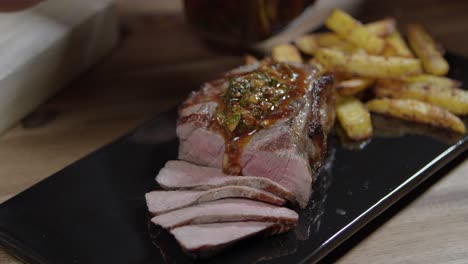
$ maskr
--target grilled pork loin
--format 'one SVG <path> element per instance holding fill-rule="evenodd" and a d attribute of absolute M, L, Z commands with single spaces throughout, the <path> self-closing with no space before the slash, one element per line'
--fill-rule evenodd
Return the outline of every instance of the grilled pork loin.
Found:
<path fill-rule="evenodd" d="M 246 198 L 261 201 L 272 204 L 279 205 L 284 205 L 285 200 L 273 194 L 254 188 L 243 186 L 227 186 L 223 187 L 204 191 L 154 191 L 146 194 L 145 196 L 149 211 L 151 214 L 156 215 L 200 203 L 217 200 L 225 198 Z"/>
<path fill-rule="evenodd" d="M 166 229 L 170 229 L 186 225 L 195 224 L 243 221 L 265 221 L 279 223 L 286 225 L 295 225 L 298 219 L 297 213 L 287 208 L 256 201 L 245 199 L 224 199 L 203 203 L 180 209 L 164 214 L 156 216 L 151 219 L 153 223 Z"/>
<path fill-rule="evenodd" d="M 292 192 L 275 182 L 267 178 L 248 176 L 232 176 L 222 173 L 221 169 L 199 166 L 183 161 L 168 161 L 158 174 L 156 178 L 157 183 L 162 187 L 170 190 L 175 189 L 208 190 L 225 186 L 246 186 L 266 191 L 292 202 L 294 201 L 294 196 Z"/>
<path fill-rule="evenodd" d="M 235 242 L 255 235 L 262 232 L 267 232 L 270 234 L 276 234 L 283 233 L 289 230 L 292 226 L 285 226 L 270 222 L 260 222 L 246 221 L 244 222 L 237 222 L 219 223 L 190 225 L 173 229 L 170 231 L 185 251 L 190 254 L 195 254 L 198 256 L 209 256 L 231 245 Z"/>
<path fill-rule="evenodd" d="M 294 227 L 299 219 L 297 213 L 285 207 L 277 206 L 285 204 L 285 199 L 305 207 L 310 199 L 312 182 L 324 160 L 326 149 L 327 135 L 334 121 L 334 112 L 332 86 L 334 80 L 330 77 L 316 77 L 317 69 L 311 65 L 276 63 L 265 61 L 241 67 L 226 74 L 221 78 L 204 84 L 200 90 L 192 94 L 180 107 L 176 132 L 180 140 L 178 161 L 168 161 L 156 178 L 160 186 L 168 191 L 149 192 L 146 197 L 149 210 L 154 216 L 151 221 L 172 233 L 185 251 L 202 255 L 214 252 L 242 239 L 266 231 L 270 234 L 284 232 Z"/>
<path fill-rule="evenodd" d="M 327 134 L 331 127 L 334 119 L 332 87 L 333 81 L 332 77 L 322 77 L 316 78 L 316 70 L 314 66 L 308 65 L 270 64 L 266 65 L 259 63 L 253 72 L 229 74 L 224 78 L 207 83 L 198 91 L 194 93 L 180 107 L 177 134 L 180 140 L 179 153 L 179 159 L 205 166 L 222 168 L 229 173 L 264 177 L 278 183 L 293 193 L 300 206 L 305 208 L 310 197 L 312 180 L 325 158 Z M 287 73 L 279 73 L 280 78 L 287 78 L 282 85 L 290 88 L 285 100 L 266 114 L 271 118 L 260 120 L 268 125 L 261 124 L 253 127 L 247 138 L 241 133 L 226 133 L 226 129 L 219 129 L 220 108 L 227 104 L 225 99 L 228 92 L 240 94 L 237 90 L 245 83 L 249 81 L 262 82 L 262 80 L 251 76 L 261 72 L 263 79 L 270 80 L 269 85 L 278 86 L 277 80 L 264 73 L 270 71 L 282 71 Z M 238 115 L 245 114 L 241 109 L 239 114 L 227 112 L 228 126 L 239 119 Z M 232 84 L 237 78 L 240 85 L 236 86 Z M 285 94 L 286 89 L 276 89 Z M 239 142 L 234 142 L 235 138 L 240 138 Z M 235 161 L 228 161 L 234 156 Z M 235 168 L 226 168 L 230 166 Z"/>

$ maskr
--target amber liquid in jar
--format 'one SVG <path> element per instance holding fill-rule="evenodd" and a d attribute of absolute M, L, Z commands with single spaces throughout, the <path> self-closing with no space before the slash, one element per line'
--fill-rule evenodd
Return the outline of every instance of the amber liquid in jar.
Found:
<path fill-rule="evenodd" d="M 213 0 L 184 0 L 185 10 L 186 16 L 189 22 L 195 26 L 208 40 L 231 47 L 248 47 L 252 44 L 265 39 L 279 32 L 280 31 L 303 12 L 305 8 L 316 0 Z"/>

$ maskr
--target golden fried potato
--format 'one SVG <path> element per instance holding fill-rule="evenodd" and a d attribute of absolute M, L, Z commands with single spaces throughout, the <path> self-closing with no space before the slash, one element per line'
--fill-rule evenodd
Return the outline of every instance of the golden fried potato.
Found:
<path fill-rule="evenodd" d="M 339 83 L 343 81 L 350 80 L 348 79 L 362 78 L 362 77 L 355 75 L 357 74 L 347 72 L 331 71 L 327 71 L 325 68 L 325 66 L 323 66 L 326 71 L 324 72 L 326 72 L 333 75 L 335 82 L 335 83 Z"/>
<path fill-rule="evenodd" d="M 296 42 L 310 42 L 316 44 L 317 47 L 329 47 L 346 43 L 346 41 L 334 33 L 330 32 L 325 32 L 323 33 L 316 33 L 304 35 L 297 39 Z"/>
<path fill-rule="evenodd" d="M 353 140 L 363 140 L 371 137 L 373 132 L 370 115 L 369 111 L 364 106 L 358 99 L 351 97 L 345 98 L 338 98 L 336 106 L 336 112 L 337 118 L 340 124 L 343 128 L 349 138 Z"/>
<path fill-rule="evenodd" d="M 361 47 L 367 52 L 370 54 L 381 54 L 385 46 L 385 42 L 384 40 L 369 33 L 366 28 L 362 27 L 359 27 L 352 31 L 348 37 L 349 42 L 353 43 L 354 44 L 359 47 Z"/>
<path fill-rule="evenodd" d="M 290 44 L 281 44 L 274 46 L 272 50 L 272 56 L 275 61 L 282 62 L 295 62 L 302 63 L 302 58 L 298 49 L 294 46 Z"/>
<path fill-rule="evenodd" d="M 431 84 L 431 85 L 440 87 L 449 88 L 456 88 L 461 86 L 461 82 L 458 81 L 453 79 L 441 76 L 432 75 L 426 74 L 420 74 L 422 75 L 408 76 L 402 79 L 406 82 L 411 82 Z"/>
<path fill-rule="evenodd" d="M 317 69 L 317 75 L 323 75 L 326 71 L 325 67 L 319 62 L 313 58 L 309 60 L 309 64 L 310 64 L 314 65 Z"/>
<path fill-rule="evenodd" d="M 449 70 L 449 64 L 444 58 L 440 51 L 437 49 L 437 45 L 433 39 L 428 33 L 421 25 L 417 24 L 410 24 L 407 28 L 408 38 L 410 45 L 418 57 L 421 59 L 424 70 L 429 73 L 436 75 L 446 75 Z"/>
<path fill-rule="evenodd" d="M 462 89 L 451 87 L 443 87 L 421 82 L 410 82 L 406 83 L 401 81 L 393 80 L 379 80 L 374 88 L 374 92 L 378 98 L 386 97 L 402 99 L 414 99 L 433 104 L 446 109 L 453 113 L 460 115 L 468 115 L 468 91 Z"/>
<path fill-rule="evenodd" d="M 305 53 L 310 55 L 314 55 L 317 50 L 321 48 L 321 47 L 318 42 L 318 38 L 317 34 L 310 34 L 308 35 L 304 35 L 295 40 L 294 43 L 299 49 L 301 51 Z"/>
<path fill-rule="evenodd" d="M 334 33 L 330 32 L 324 33 L 318 33 L 310 34 L 302 36 L 295 40 L 296 46 L 303 52 L 310 55 L 314 55 L 317 50 L 321 48 L 327 48 L 336 49 L 348 52 L 355 52 L 358 48 L 338 36 Z"/>
<path fill-rule="evenodd" d="M 352 78 L 354 79 L 350 79 L 339 82 L 336 86 L 336 89 L 338 93 L 342 96 L 351 96 L 356 94 L 368 88 L 374 84 L 375 80 L 366 78 Z"/>
<path fill-rule="evenodd" d="M 387 41 L 387 45 L 384 50 L 383 55 L 388 57 L 392 56 L 403 57 L 413 58 L 414 56 L 399 32 L 395 29 L 386 39 Z"/>
<path fill-rule="evenodd" d="M 342 38 L 359 47 L 363 48 L 367 52 L 371 54 L 380 54 L 383 50 L 385 46 L 385 41 L 381 38 L 369 31 L 358 21 L 346 13 L 338 9 L 334 9 L 330 15 L 327 19 L 325 23 L 327 27 L 338 34 Z"/>
<path fill-rule="evenodd" d="M 442 108 L 419 101 L 410 99 L 391 99 L 385 98 L 383 99 L 375 99 L 366 103 L 366 106 L 370 111 L 406 120 L 421 123 L 428 124 L 433 126 L 452 130 L 464 134 L 466 130 L 464 123 L 459 118 L 448 111 Z"/>
<path fill-rule="evenodd" d="M 247 65 L 255 64 L 259 62 L 257 58 L 249 54 L 248 54 L 244 56 L 244 63 Z"/>
<path fill-rule="evenodd" d="M 317 33 L 309 34 L 301 36 L 295 40 L 295 45 L 303 52 L 310 55 L 314 55 L 317 50 L 321 48 L 326 48 L 335 49 L 351 53 L 359 50 L 360 48 L 350 43 L 344 39 L 340 37 L 335 33 L 331 32 L 324 32 L 322 33 Z M 383 37 L 387 36 L 393 32 L 395 28 L 395 20 L 392 18 L 385 19 L 366 24 L 364 26 L 368 31 L 377 36 Z"/>
<path fill-rule="evenodd" d="M 365 24 L 364 26 L 368 31 L 374 35 L 381 37 L 386 37 L 393 33 L 395 29 L 396 25 L 396 20 L 393 18 L 388 18 L 384 19 L 369 23 Z"/>
<path fill-rule="evenodd" d="M 394 57 L 387 57 L 362 54 L 355 54 L 349 55 L 339 51 L 328 49 L 321 49 L 316 52 L 315 58 L 330 71 L 334 71 L 354 73 L 363 77 L 378 78 L 400 78 L 409 75 L 418 74 L 422 72 L 421 63 L 418 59 Z"/>

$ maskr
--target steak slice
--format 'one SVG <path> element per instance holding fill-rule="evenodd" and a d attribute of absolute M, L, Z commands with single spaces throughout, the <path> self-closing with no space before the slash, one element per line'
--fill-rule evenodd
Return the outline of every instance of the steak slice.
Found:
<path fill-rule="evenodd" d="M 208 202 L 180 209 L 164 214 L 153 217 L 151 221 L 155 224 L 167 229 L 171 229 L 186 225 L 224 222 L 247 221 L 253 221 L 272 222 L 287 225 L 296 225 L 298 218 L 297 213 L 285 207 L 281 207 L 257 201 L 245 199 L 224 199 L 220 200 Z"/>
<path fill-rule="evenodd" d="M 170 230 L 171 233 L 182 247 L 184 251 L 193 255 L 206 257 L 214 254 L 228 247 L 238 241 L 258 234 L 267 232 L 271 234 L 276 233 L 282 233 L 287 231 L 293 226 L 286 226 L 280 225 L 270 222 L 258 222 L 247 221 L 243 222 L 216 223 L 208 224 L 188 225 Z"/>
<path fill-rule="evenodd" d="M 184 102 L 179 109 L 179 117 L 176 132 L 180 140 L 179 151 L 179 159 L 189 161 L 199 165 L 213 167 L 221 167 L 224 155 L 225 143 L 223 136 L 217 131 L 206 129 L 212 125 L 215 118 L 220 99 L 228 87 L 228 76 L 248 73 L 257 69 L 261 65 L 258 63 L 251 65 L 245 65 L 237 68 L 226 74 L 225 78 L 214 80 L 203 84 L 200 90 L 192 93 L 190 97 Z"/>
<path fill-rule="evenodd" d="M 321 166 L 325 156 L 327 135 L 334 121 L 333 78 L 329 76 L 316 78 L 316 68 L 311 65 L 290 65 L 298 70 L 298 75 L 302 82 L 303 94 L 287 103 L 287 110 L 276 115 L 281 117 L 271 125 L 256 131 L 250 139 L 244 146 L 239 158 L 239 162 L 242 169 L 241 174 L 267 178 L 280 184 L 294 194 L 296 200 L 301 207 L 305 207 L 310 199 L 312 181 Z M 177 134 L 180 140 L 179 153 L 179 159 L 206 166 L 222 168 L 226 142 L 217 125 L 216 115 L 221 99 L 227 88 L 231 77 L 238 73 L 228 73 L 224 78 L 209 82 L 203 85 L 202 89 L 192 94 L 180 107 L 177 130 Z M 250 66 L 249 70 L 258 70 Z"/>
<path fill-rule="evenodd" d="M 214 121 L 216 114 L 216 110 L 219 104 L 218 100 L 227 88 L 227 82 L 223 79 L 205 83 L 200 90 L 194 93 L 183 103 L 179 109 L 179 117 L 176 132 L 180 142 L 178 159 L 189 161 L 199 165 L 213 167 L 219 167 L 223 160 L 224 150 L 224 138 L 220 133 L 207 129 Z"/>
<path fill-rule="evenodd" d="M 221 169 L 199 166 L 183 161 L 168 161 L 165 165 L 159 172 L 156 178 L 157 183 L 164 189 L 180 189 L 203 190 L 208 190 L 226 186 L 245 186 L 262 190 L 276 195 L 289 201 L 294 202 L 294 195 L 287 189 L 275 182 L 266 178 L 247 176 L 229 176 L 222 173 Z"/>
<path fill-rule="evenodd" d="M 284 205 L 285 200 L 273 194 L 254 188 L 243 186 L 228 186 L 204 191 L 154 191 L 146 194 L 145 196 L 149 212 L 154 215 L 157 215 L 196 204 L 227 198 L 244 198 L 256 200 L 278 205 Z"/>

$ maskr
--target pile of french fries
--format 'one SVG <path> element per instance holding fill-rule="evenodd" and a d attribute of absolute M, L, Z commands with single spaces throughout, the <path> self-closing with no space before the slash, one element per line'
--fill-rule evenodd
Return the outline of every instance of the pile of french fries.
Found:
<path fill-rule="evenodd" d="M 336 109 L 337 119 L 349 138 L 356 141 L 370 138 L 373 133 L 372 123 L 369 111 L 450 130 L 463 134 L 466 130 L 465 125 L 458 116 L 468 115 L 468 91 L 460 88 L 462 83 L 444 76 L 449 72 L 449 66 L 437 44 L 421 25 L 413 24 L 407 26 L 407 35 L 409 46 L 397 29 L 395 19 L 389 18 L 366 24 L 363 24 L 341 10 L 334 10 L 324 24 L 332 32 L 315 33 L 302 36 L 295 40 L 294 44 L 281 44 L 274 47 L 272 51 L 273 60 L 306 63 L 301 53 L 313 57 L 308 61 L 317 66 L 321 74 L 331 74 L 335 75 L 337 100 Z M 363 92 L 370 88 L 375 98 L 363 103 Z"/>

